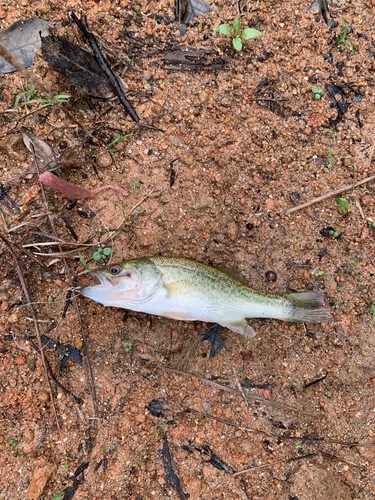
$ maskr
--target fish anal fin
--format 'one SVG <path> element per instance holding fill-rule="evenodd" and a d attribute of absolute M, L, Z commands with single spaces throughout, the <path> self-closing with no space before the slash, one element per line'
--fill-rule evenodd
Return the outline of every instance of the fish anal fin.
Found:
<path fill-rule="evenodd" d="M 187 312 L 173 311 L 165 311 L 163 315 L 164 317 L 177 320 L 186 321 L 193 321 L 197 319 L 196 316 L 191 313 Z"/>
<path fill-rule="evenodd" d="M 251 327 L 250 327 L 245 319 L 241 319 L 243 320 L 234 321 L 226 323 L 222 322 L 220 322 L 221 326 L 225 327 L 229 329 L 234 332 L 244 335 L 249 338 L 255 337 L 256 333 Z"/>

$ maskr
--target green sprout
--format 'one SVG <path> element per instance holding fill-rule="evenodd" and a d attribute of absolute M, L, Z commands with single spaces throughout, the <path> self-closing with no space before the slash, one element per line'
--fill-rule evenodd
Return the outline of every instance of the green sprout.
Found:
<path fill-rule="evenodd" d="M 54 298 L 52 296 L 48 296 L 48 300 L 47 298 L 48 302 L 53 302 Z"/>
<path fill-rule="evenodd" d="M 332 148 L 330 147 L 328 147 L 329 151 L 328 157 L 326 159 L 327 164 L 330 164 L 333 168 L 334 166 L 334 165 L 332 161 L 333 151 L 332 153 Z"/>
<path fill-rule="evenodd" d="M 279 375 L 275 375 L 276 380 L 277 379 L 281 379 L 282 378 L 282 374 L 277 374 Z"/>
<path fill-rule="evenodd" d="M 337 231 L 331 230 L 329 231 L 329 235 L 333 236 L 334 238 L 338 238 L 339 234 Z"/>
<path fill-rule="evenodd" d="M 372 315 L 373 313 L 373 321 L 375 324 L 375 302 L 373 302 L 370 304 Z"/>
<path fill-rule="evenodd" d="M 248 388 L 244 394 L 244 403 L 246 407 L 248 404 L 248 396 L 247 398 L 249 390 Z"/>
<path fill-rule="evenodd" d="M 336 198 L 336 202 L 344 211 L 348 211 L 349 209 L 349 204 L 347 200 L 343 198 Z"/>
<path fill-rule="evenodd" d="M 308 449 L 304 446 L 302 444 L 302 440 L 301 443 L 297 444 L 295 444 L 295 449 L 296 447 L 297 452 L 299 452 L 299 450 L 303 450 L 306 454 L 308 453 Z"/>
<path fill-rule="evenodd" d="M 318 277 L 323 275 L 324 273 L 324 271 L 320 271 L 322 270 L 318 271 L 315 273 L 314 272 L 314 276 Z"/>
<path fill-rule="evenodd" d="M 107 147 L 113 146 L 115 144 L 122 141 L 128 137 L 131 136 L 131 133 L 127 134 L 122 134 L 116 137 L 115 138 L 114 140 L 107 144 Z M 122 148 L 115 148 L 114 149 L 110 149 L 108 150 L 112 152 L 118 151 Z"/>
<path fill-rule="evenodd" d="M 52 500 L 62 500 L 62 499 L 65 494 L 64 490 L 63 492 L 58 493 Z"/>
<path fill-rule="evenodd" d="M 79 257 L 82 264 L 90 273 L 92 270 L 88 265 L 85 260 L 81 253 L 79 251 L 78 253 Z"/>
<path fill-rule="evenodd" d="M 375 230 L 375 222 L 374 223 L 373 221 L 372 226 Z"/>
<path fill-rule="evenodd" d="M 99 261 L 102 259 L 104 260 L 111 255 L 112 251 L 112 249 L 108 247 L 103 248 L 99 247 L 98 246 L 98 250 L 93 253 L 93 258 L 95 261 Z"/>
<path fill-rule="evenodd" d="M 345 23 L 343 19 L 342 21 L 342 30 L 339 34 L 337 39 L 336 42 L 335 41 L 337 47 L 341 47 L 340 46 L 345 44 L 349 46 L 352 52 L 352 55 L 354 55 L 354 48 L 351 42 L 349 42 L 346 38 L 349 29 L 347 25 Z"/>
<path fill-rule="evenodd" d="M 62 465 L 62 469 L 66 472 L 68 472 L 69 468 L 69 464 L 64 464 L 66 465 Z"/>
<path fill-rule="evenodd" d="M 115 201 L 115 206 L 116 206 L 121 210 L 123 215 L 126 220 L 130 220 L 130 216 L 126 214 L 126 213 L 120 205 L 116 202 Z"/>
<path fill-rule="evenodd" d="M 30 88 L 26 79 L 25 84 L 26 90 L 18 95 L 16 99 L 14 105 L 15 109 L 18 105 L 20 100 L 25 94 L 26 98 L 26 104 L 41 103 L 43 104 L 40 109 L 47 106 L 51 106 L 57 103 L 53 100 L 45 99 L 34 99 L 36 93 L 34 84 Z M 57 101 L 61 103 L 68 102 L 70 95 L 61 94 L 59 95 L 55 95 L 54 98 Z"/>
<path fill-rule="evenodd" d="M 319 89 L 317 86 L 313 86 L 311 90 L 314 93 L 315 99 L 320 99 L 324 92 L 324 90 L 323 89 Z"/>
<path fill-rule="evenodd" d="M 335 132 L 331 131 L 329 131 L 329 132 L 332 137 L 334 142 L 334 146 L 336 146 L 336 136 Z"/>
<path fill-rule="evenodd" d="M 237 51 L 241 51 L 242 47 L 242 40 L 246 40 L 261 36 L 263 33 L 255 29 L 249 28 L 243 29 L 240 33 L 240 20 L 236 15 L 233 21 L 233 29 L 227 24 L 222 24 L 217 27 L 212 28 L 215 31 L 224 34 L 232 38 L 232 42 L 234 47 Z"/>
<path fill-rule="evenodd" d="M 127 342 L 129 343 L 125 346 L 124 351 L 127 353 L 131 351 L 133 346 L 133 343 L 131 342 Z"/>
<path fill-rule="evenodd" d="M 22 436 L 18 436 L 16 437 L 11 439 L 10 442 L 11 445 L 14 449 L 16 447 L 21 440 L 22 438 Z"/>
<path fill-rule="evenodd" d="M 335 309 L 339 309 L 339 305 L 338 302 L 334 302 L 333 306 L 332 304 L 332 309 L 335 310 Z"/>

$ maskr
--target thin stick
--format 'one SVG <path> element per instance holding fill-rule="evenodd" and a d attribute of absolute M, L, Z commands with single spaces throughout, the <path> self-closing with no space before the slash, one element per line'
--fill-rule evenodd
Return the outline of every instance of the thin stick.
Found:
<path fill-rule="evenodd" d="M 9 247 L 19 278 L 26 300 L 32 316 L 37 339 L 38 349 L 42 360 L 42 364 L 44 373 L 46 380 L 54 415 L 60 437 L 61 445 L 65 454 L 65 448 L 64 444 L 62 431 L 59 422 L 58 418 L 51 385 L 50 379 L 48 375 L 48 370 L 46 360 L 44 354 L 43 345 L 41 339 L 38 322 L 33 308 L 23 274 L 22 269 L 19 263 L 16 255 L 13 251 L 12 247 Z M 5 218 L 1 209 L 0 208 L 0 212 L 5 229 L 8 229 Z"/>
<path fill-rule="evenodd" d="M 361 181 L 351 184 L 322 196 L 316 198 L 310 201 L 286 211 L 284 215 L 288 215 L 294 212 L 305 208 L 324 200 L 335 196 L 343 192 L 351 190 L 370 181 L 375 180 L 375 175 L 366 178 Z M 375 150 L 375 139 L 374 141 L 369 154 L 369 158 L 366 167 L 370 167 L 371 163 Z"/>
<path fill-rule="evenodd" d="M 303 209 L 319 202 L 335 196 L 346 191 L 348 191 L 373 180 L 375 180 L 375 175 L 368 177 L 363 180 L 353 184 L 345 186 L 337 190 L 331 192 L 327 194 L 316 198 L 310 201 L 296 207 L 290 209 L 285 212 L 285 215 L 288 215 L 296 211 Z"/>
<path fill-rule="evenodd" d="M 73 296 L 73 303 L 76 310 L 77 316 L 80 326 L 80 332 L 83 346 L 84 362 L 89 386 L 92 399 L 92 403 L 93 417 L 96 418 L 96 394 L 93 375 L 89 358 L 86 338 L 76 296 Z M 36 157 L 34 147 L 33 152 L 34 160 L 36 167 L 43 200 L 49 221 L 54 235 L 58 237 L 53 219 L 50 214 L 46 195 L 43 184 L 39 178 L 40 173 L 38 160 Z M 66 260 L 63 256 L 62 259 L 70 287 L 73 288 L 73 282 L 69 267 Z M 95 419 L 93 425 L 96 429 L 97 423 Z M 61 246 L 59 248 L 60 252 L 62 251 Z"/>
<path fill-rule="evenodd" d="M 118 82 L 114 74 L 110 69 L 107 64 L 92 33 L 88 29 L 87 23 L 85 15 L 82 15 L 81 20 L 78 18 L 74 12 L 71 13 L 71 18 L 77 25 L 84 35 L 91 46 L 94 52 L 94 54 L 102 69 L 105 74 L 110 82 L 111 82 L 117 93 L 121 103 L 124 107 L 132 119 L 137 123 L 139 123 L 139 118 L 129 102 L 124 95 Z"/>
<path fill-rule="evenodd" d="M 7 238 L 4 234 L 0 233 L 0 239 L 1 239 L 6 243 L 8 247 L 12 250 L 12 248 L 16 248 L 22 253 L 26 255 L 40 266 L 46 271 L 54 278 L 60 280 L 60 278 L 51 271 L 47 266 L 34 256 L 35 255 L 24 248 L 24 247 L 16 242 L 13 242 Z"/>

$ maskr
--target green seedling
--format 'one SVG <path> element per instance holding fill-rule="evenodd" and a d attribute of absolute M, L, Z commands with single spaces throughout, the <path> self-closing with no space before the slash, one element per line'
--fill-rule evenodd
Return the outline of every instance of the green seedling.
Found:
<path fill-rule="evenodd" d="M 16 98 L 14 105 L 14 108 L 16 108 L 22 96 L 26 96 L 26 101 L 28 104 L 29 100 L 30 100 L 34 98 L 35 90 L 35 86 L 33 85 L 29 88 L 28 82 L 29 81 L 25 80 L 25 86 L 26 90 L 18 95 Z"/>
<path fill-rule="evenodd" d="M 40 103 L 43 104 L 40 109 L 47 106 L 53 106 L 56 102 L 62 103 L 67 102 L 71 96 L 62 94 L 53 96 L 55 100 L 43 99 L 34 99 L 36 93 L 34 84 L 30 88 L 26 79 L 25 84 L 26 90 L 18 95 L 15 101 L 14 108 L 16 108 L 20 100 L 25 94 L 26 98 L 26 104 Z"/>
<path fill-rule="evenodd" d="M 16 438 L 12 438 L 10 441 L 11 446 L 14 448 L 16 447 L 21 440 L 22 438 L 22 436 L 17 436 Z"/>
<path fill-rule="evenodd" d="M 62 500 L 63 497 L 65 493 L 64 491 L 59 493 L 51 500 Z"/>
<path fill-rule="evenodd" d="M 312 90 L 313 94 L 314 92 L 315 99 L 320 99 L 323 94 L 324 94 L 324 90 L 323 89 L 319 89 L 317 86 L 313 86 L 311 90 Z"/>
<path fill-rule="evenodd" d="M 373 221 L 372 226 L 375 230 L 375 222 L 374 223 Z"/>
<path fill-rule="evenodd" d="M 303 450 L 306 454 L 308 453 L 308 449 L 304 446 L 303 447 L 302 442 L 298 444 L 295 444 L 295 449 L 296 447 L 297 452 L 299 452 L 299 450 Z"/>
<path fill-rule="evenodd" d="M 351 42 L 349 42 L 346 38 L 349 29 L 347 25 L 345 23 L 343 19 L 342 22 L 342 30 L 338 36 L 338 37 L 335 43 L 337 47 L 339 47 L 345 44 L 345 45 L 349 46 L 352 52 L 352 55 L 354 55 L 354 48 Z"/>
<path fill-rule="evenodd" d="M 126 213 L 121 206 L 119 206 L 117 202 L 115 202 L 115 206 L 116 206 L 122 211 L 123 215 L 126 220 L 130 220 L 130 216 L 126 214 Z"/>
<path fill-rule="evenodd" d="M 48 302 L 53 302 L 54 298 L 52 296 L 48 296 L 48 300 L 47 298 Z"/>
<path fill-rule="evenodd" d="M 315 273 L 314 272 L 314 276 L 319 277 L 323 275 L 324 273 L 324 271 L 320 271 L 322 270 L 319 271 Z"/>
<path fill-rule="evenodd" d="M 107 144 L 107 147 L 113 146 L 115 144 L 121 141 L 122 141 L 131 135 L 131 133 L 129 134 L 122 134 L 116 137 L 115 138 L 114 140 Z M 118 151 L 121 149 L 119 148 L 115 148 L 113 149 L 109 149 L 109 151 L 113 152 Z"/>
<path fill-rule="evenodd" d="M 332 309 L 334 310 L 339 309 L 339 306 L 338 302 L 336 302 L 332 305 Z"/>
<path fill-rule="evenodd" d="M 350 207 L 349 208 L 349 204 L 347 200 L 343 198 L 336 198 L 336 202 L 344 211 L 348 211 Z"/>
<path fill-rule="evenodd" d="M 69 464 L 65 464 L 67 465 L 62 465 L 62 470 L 63 468 L 64 472 L 68 472 L 69 468 Z"/>
<path fill-rule="evenodd" d="M 71 39 L 75 39 L 75 36 L 72 35 L 68 33 L 66 33 L 66 36 Z"/>
<path fill-rule="evenodd" d="M 334 166 L 334 165 L 332 161 L 332 158 L 333 154 L 332 149 L 333 148 L 329 147 L 328 146 L 329 152 L 328 156 L 326 160 L 327 164 L 330 164 L 333 168 Z"/>
<path fill-rule="evenodd" d="M 276 380 L 277 379 L 281 379 L 282 378 L 282 374 L 277 374 L 279 375 L 275 375 Z"/>
<path fill-rule="evenodd" d="M 78 252 L 79 257 L 82 264 L 89 272 L 92 272 L 92 270 L 88 265 L 80 252 Z"/>
<path fill-rule="evenodd" d="M 124 350 L 126 353 L 130 352 L 132 350 L 133 344 L 134 343 L 130 342 L 125 346 Z"/>
<path fill-rule="evenodd" d="M 338 238 L 339 234 L 337 231 L 330 230 L 329 233 L 330 236 L 331 234 L 334 238 Z"/>
<path fill-rule="evenodd" d="M 373 315 L 373 321 L 375 324 L 375 302 L 372 302 L 370 306 L 371 307 L 371 311 Z"/>
<path fill-rule="evenodd" d="M 249 390 L 248 388 L 244 394 L 244 401 L 246 407 L 248 404 L 248 396 L 247 398 Z"/>
<path fill-rule="evenodd" d="M 93 253 L 93 259 L 96 261 L 104 260 L 108 258 L 111 254 L 112 253 L 112 249 L 108 247 L 103 248 L 99 247 L 98 250 Z"/>
<path fill-rule="evenodd" d="M 334 146 L 336 146 L 336 136 L 335 132 L 331 131 L 329 131 L 329 132 L 332 137 L 334 142 Z"/>
<path fill-rule="evenodd" d="M 263 33 L 255 29 L 249 28 L 243 29 L 240 33 L 240 22 L 239 17 L 235 16 L 232 29 L 229 24 L 222 24 L 217 27 L 212 28 L 215 31 L 224 34 L 232 38 L 233 47 L 238 51 L 241 51 L 242 47 L 242 40 L 246 40 L 261 36 Z"/>

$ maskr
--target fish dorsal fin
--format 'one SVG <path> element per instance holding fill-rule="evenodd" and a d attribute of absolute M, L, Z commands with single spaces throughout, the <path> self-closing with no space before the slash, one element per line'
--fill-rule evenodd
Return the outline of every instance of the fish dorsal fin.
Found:
<path fill-rule="evenodd" d="M 248 286 L 248 283 L 247 283 L 245 278 L 242 273 L 241 270 L 232 268 L 220 267 L 216 268 L 222 272 L 234 279 L 235 279 L 244 285 Z"/>

